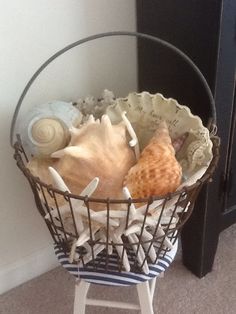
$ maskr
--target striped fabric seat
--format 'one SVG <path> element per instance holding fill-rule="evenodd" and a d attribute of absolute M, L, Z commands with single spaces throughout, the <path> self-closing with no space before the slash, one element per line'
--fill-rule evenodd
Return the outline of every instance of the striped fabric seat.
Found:
<path fill-rule="evenodd" d="M 67 254 L 57 245 L 54 246 L 56 256 L 64 268 L 77 278 L 83 279 L 87 282 L 95 284 L 109 285 L 116 286 L 126 286 L 135 285 L 152 279 L 159 275 L 167 269 L 170 265 L 175 257 L 178 245 L 178 241 L 176 241 L 172 250 L 165 254 L 165 256 L 159 257 L 156 264 L 149 263 L 149 270 L 150 270 L 149 274 L 129 272 L 124 271 L 120 272 L 117 271 L 117 256 L 115 253 L 109 256 L 109 267 L 107 272 L 105 269 L 105 262 L 102 264 L 100 260 L 95 270 L 94 268 L 94 264 L 91 262 L 86 265 L 86 267 L 78 267 L 77 262 L 69 263 L 69 254 Z M 101 252 L 98 256 L 105 253 Z M 132 259 L 129 263 L 132 264 Z M 101 255 L 100 258 L 101 261 Z"/>

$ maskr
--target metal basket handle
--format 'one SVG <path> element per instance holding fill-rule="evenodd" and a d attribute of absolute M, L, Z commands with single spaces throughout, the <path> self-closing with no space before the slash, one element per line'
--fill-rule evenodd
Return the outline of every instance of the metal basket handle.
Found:
<path fill-rule="evenodd" d="M 47 61 L 42 64 L 39 68 L 33 75 L 25 87 L 19 99 L 15 109 L 11 123 L 10 134 L 10 141 L 12 148 L 14 144 L 14 135 L 16 122 L 20 109 L 22 103 L 28 91 L 33 83 L 39 75 L 50 63 L 63 54 L 69 50 L 82 44 L 93 40 L 105 37 L 118 36 L 130 36 L 147 39 L 152 41 L 156 43 L 173 51 L 177 55 L 181 57 L 186 63 L 188 63 L 197 75 L 204 87 L 208 96 L 212 115 L 210 125 L 216 124 L 216 116 L 215 101 L 209 86 L 205 78 L 199 69 L 191 59 L 184 53 L 179 49 L 173 45 L 159 38 L 154 36 L 136 32 L 122 31 L 117 31 L 113 32 L 107 32 L 94 35 L 84 38 L 73 43 L 65 47 L 50 57 Z"/>

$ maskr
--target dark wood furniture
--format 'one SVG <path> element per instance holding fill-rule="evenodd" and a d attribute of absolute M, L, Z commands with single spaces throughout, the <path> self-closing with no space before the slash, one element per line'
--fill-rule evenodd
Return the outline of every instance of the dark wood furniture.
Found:
<path fill-rule="evenodd" d="M 236 222 L 236 155 L 235 112 L 236 108 L 235 97 L 236 49 L 236 0 L 167 0 L 163 1 L 157 0 L 137 0 L 137 28 L 139 32 L 155 35 L 175 45 L 188 55 L 198 66 L 206 78 L 211 88 L 215 98 L 218 120 L 217 119 L 218 133 L 221 138 L 221 158 L 212 183 L 202 189 L 191 217 L 182 232 L 183 262 L 189 269 L 199 277 L 206 275 L 212 268 L 217 247 L 219 234 L 224 229 Z M 167 51 L 156 48 L 155 44 L 140 40 L 138 46 L 139 89 L 154 92 L 159 91 L 167 97 L 177 98 L 180 103 L 189 105 L 196 114 L 200 115 L 205 123 L 210 115 L 208 100 L 201 85 L 191 69 Z"/>

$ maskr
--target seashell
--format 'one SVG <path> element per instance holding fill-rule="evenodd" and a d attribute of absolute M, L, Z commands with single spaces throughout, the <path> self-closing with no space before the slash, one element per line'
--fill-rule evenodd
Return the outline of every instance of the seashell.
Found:
<path fill-rule="evenodd" d="M 50 173 L 48 169 L 50 167 L 54 167 L 55 163 L 56 163 L 55 159 L 49 158 L 40 158 L 34 157 L 28 162 L 27 167 L 30 171 L 33 176 L 40 178 L 41 181 L 46 183 L 49 185 L 53 184 L 53 181 L 51 177 Z"/>
<path fill-rule="evenodd" d="M 186 133 L 185 133 L 174 139 L 172 139 L 172 144 L 174 148 L 176 153 L 178 153 L 181 149 L 188 135 L 187 131 Z"/>
<path fill-rule="evenodd" d="M 114 101 L 115 97 L 113 92 L 106 89 L 102 92 L 102 98 L 101 100 L 108 105 L 108 104 L 112 104 Z"/>
<path fill-rule="evenodd" d="M 105 89 L 102 94 L 102 97 L 98 102 L 94 109 L 94 116 L 98 118 L 101 118 L 102 115 L 105 114 L 106 110 L 108 106 L 114 103 L 115 96 L 114 96 L 113 92 L 106 89 Z"/>
<path fill-rule="evenodd" d="M 50 167 L 55 167 L 57 161 L 55 159 L 48 157 L 50 158 L 42 158 L 34 157 L 28 162 L 27 167 L 33 176 L 37 177 L 43 182 L 49 185 L 50 185 L 54 186 L 54 182 L 50 173 L 49 168 Z M 38 191 L 40 198 L 50 206 L 55 207 L 55 201 L 51 195 L 48 192 L 46 188 L 44 188 L 42 193 L 42 188 Z M 64 205 L 65 201 L 64 197 L 60 195 L 57 195 L 57 202 L 59 206 Z"/>
<path fill-rule="evenodd" d="M 168 193 L 175 191 L 181 182 L 182 172 L 181 167 L 175 157 L 175 152 L 173 148 L 166 123 L 162 121 L 159 126 L 150 142 L 149 143 L 142 152 L 139 161 L 129 171 L 124 181 L 124 185 L 127 186 L 133 198 L 144 198 L 153 195 L 157 195 L 162 196 Z"/>
<path fill-rule="evenodd" d="M 77 126 L 81 122 L 82 116 L 80 112 L 70 103 L 59 101 L 53 102 L 37 106 L 27 114 L 26 118 L 21 124 L 22 143 L 27 152 L 35 156 L 48 156 L 55 151 L 64 148 L 68 144 L 70 140 L 70 136 L 69 129 L 73 126 Z"/>
<path fill-rule="evenodd" d="M 31 139 L 31 143 L 35 145 L 35 149 L 37 146 L 37 155 L 44 156 L 49 156 L 53 152 L 66 146 L 70 139 L 70 135 L 68 130 L 66 130 L 60 120 L 49 118 L 42 118 L 32 122 L 32 127 L 30 124 L 29 131 L 29 138 Z"/>
<path fill-rule="evenodd" d="M 67 147 L 52 154 L 52 158 L 58 158 L 54 167 L 62 177 L 72 193 L 79 195 L 85 186 L 95 177 L 99 177 L 99 184 L 93 195 L 94 198 L 122 198 L 122 188 L 124 178 L 128 171 L 135 163 L 135 156 L 133 151 L 128 145 L 126 137 L 126 128 L 124 124 L 112 125 L 108 115 L 103 115 L 100 121 L 96 120 L 91 116 L 87 123 L 78 128 L 71 129 L 71 141 Z M 99 204 L 91 204 L 91 209 L 100 209 Z M 105 209 L 103 204 L 102 209 Z"/>
<path fill-rule="evenodd" d="M 187 179 L 183 181 L 183 183 L 179 186 L 177 190 L 181 190 L 184 187 L 190 186 L 194 184 L 200 179 L 202 178 L 202 177 L 205 173 L 208 167 L 206 166 L 205 166 L 201 168 L 197 171 L 191 176 Z"/>
<path fill-rule="evenodd" d="M 108 106 L 114 103 L 114 99 L 115 99 L 113 92 L 106 89 L 102 92 L 101 98 L 100 99 L 96 99 L 96 98 L 92 96 L 88 96 L 83 99 L 78 99 L 74 104 L 80 111 L 83 115 L 83 122 L 85 122 L 85 117 L 92 115 L 95 117 L 100 119 L 103 114 L 105 114 L 105 112 Z"/>
<path fill-rule="evenodd" d="M 208 129 L 203 126 L 201 119 L 197 116 L 192 114 L 190 110 L 187 106 L 180 105 L 175 99 L 170 98 L 168 99 L 159 93 L 155 94 L 151 94 L 147 92 L 140 93 L 131 93 L 125 98 L 117 98 L 112 105 L 108 106 L 106 113 L 110 118 L 113 123 L 119 123 L 121 120 L 121 112 L 125 111 L 128 118 L 132 125 L 139 140 L 140 149 L 143 150 L 152 137 L 157 127 L 161 121 L 166 121 L 171 139 L 174 141 L 174 146 L 177 146 L 176 157 L 183 167 L 182 170 L 184 175 L 188 177 L 203 166 L 209 165 L 212 158 L 212 143 L 210 139 L 210 135 Z M 199 148 L 200 148 L 198 156 L 192 154 L 192 148 L 188 146 L 194 141 L 198 141 Z M 175 140 L 180 138 L 186 134 L 188 132 L 188 136 L 181 143 L 177 144 Z M 202 154 L 202 158 L 199 158 L 200 154 Z"/>
<path fill-rule="evenodd" d="M 96 97 L 91 96 L 87 96 L 84 100 L 82 99 L 78 99 L 76 103 L 76 105 L 84 116 L 88 115 L 92 113 L 97 102 L 95 98 Z"/>

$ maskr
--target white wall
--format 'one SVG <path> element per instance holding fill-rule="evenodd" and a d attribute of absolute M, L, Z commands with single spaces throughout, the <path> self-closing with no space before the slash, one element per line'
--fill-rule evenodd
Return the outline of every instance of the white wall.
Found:
<path fill-rule="evenodd" d="M 0 293 L 13 287 L 54 267 L 57 263 L 53 253 L 49 233 L 36 209 L 30 189 L 27 182 L 16 166 L 13 157 L 13 151 L 9 144 L 9 132 L 11 118 L 17 101 L 26 83 L 37 68 L 51 55 L 68 44 L 86 36 L 100 32 L 116 30 L 135 30 L 135 0 L 43 0 L 39 1 L 25 0 L 0 0 L 0 107 L 1 121 L 0 142 L 1 146 L 0 189 Z M 98 95 L 105 87 L 114 90 L 116 94 L 125 96 L 129 90 L 136 89 L 136 62 L 133 41 L 106 40 L 97 44 L 93 43 L 84 48 L 78 49 L 67 54 L 50 66 L 33 87 L 25 100 L 23 113 L 32 105 L 57 98 L 62 99 L 72 99 L 89 94 Z"/>

